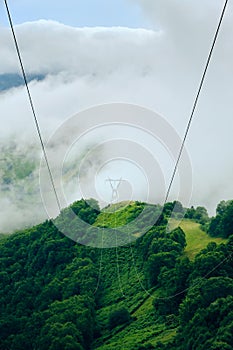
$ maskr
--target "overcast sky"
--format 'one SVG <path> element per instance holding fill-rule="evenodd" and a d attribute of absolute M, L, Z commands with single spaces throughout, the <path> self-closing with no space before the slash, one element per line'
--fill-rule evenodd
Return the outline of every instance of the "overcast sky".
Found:
<path fill-rule="evenodd" d="M 89 107 L 104 103 L 119 102 L 130 103 L 145 107 L 157 112 L 164 117 L 179 135 L 183 136 L 190 112 L 224 1 L 150 0 L 98 0 L 57 2 L 53 1 L 24 1 L 8 0 L 16 27 L 16 31 L 26 71 L 30 73 L 50 74 L 44 82 L 32 82 L 30 86 L 43 134 L 47 137 L 51 133 L 69 117 Z M 233 44 L 233 18 L 232 5 L 229 5 L 224 21 L 188 139 L 186 147 L 190 155 L 193 171 L 193 195 L 190 204 L 207 206 L 211 213 L 221 199 L 233 199 L 233 190 L 232 175 L 233 171 L 232 156 L 233 142 L 232 133 L 233 127 L 232 108 L 233 86 Z M 0 132 L 2 137 L 16 134 L 22 143 L 35 131 L 24 89 L 20 88 L 6 92 L 0 96 L 0 113 L 3 127 Z M 2 1 L 0 7 L 0 44 L 0 73 L 20 72 L 8 26 Z M 164 175 L 167 180 L 171 174 L 170 167 Z"/>

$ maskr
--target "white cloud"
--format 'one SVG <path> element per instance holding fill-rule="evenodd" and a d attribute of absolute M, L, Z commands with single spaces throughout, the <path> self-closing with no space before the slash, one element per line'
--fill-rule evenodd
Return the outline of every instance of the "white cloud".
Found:
<path fill-rule="evenodd" d="M 222 4 L 208 1 L 204 4 L 199 2 L 137 0 L 144 12 L 155 24 L 156 31 L 140 29 L 116 28 L 75 28 L 49 21 L 40 21 L 17 26 L 16 31 L 26 71 L 30 73 L 38 73 L 49 74 L 43 82 L 31 82 L 30 87 L 43 134 L 46 138 L 67 118 L 88 107 L 104 103 L 117 102 L 131 103 L 145 106 L 161 113 L 182 137 L 217 22 Z M 232 57 L 233 49 L 230 44 L 233 31 L 233 20 L 229 10 L 224 21 L 197 111 L 187 143 L 187 147 L 193 164 L 194 178 L 194 186 L 193 203 L 207 205 L 211 210 L 221 198 L 233 198 L 233 186 L 230 181 L 233 168 L 231 161 L 233 120 L 231 116 L 232 105 L 233 77 Z M 1 137 L 13 134 L 21 143 L 28 139 L 38 143 L 26 95 L 24 88 L 17 88 L 0 95 L 0 113 L 2 122 Z M 18 72 L 19 68 L 10 33 L 6 28 L 0 28 L 0 40 L 3 45 L 0 53 L 1 73 Z"/>
<path fill-rule="evenodd" d="M 141 65 L 152 64 L 152 60 L 149 56 L 145 59 L 143 52 L 153 42 L 156 50 L 160 34 L 152 31 L 141 29 L 134 29 L 118 27 L 114 28 L 77 28 L 66 26 L 57 22 L 41 20 L 37 22 L 26 23 L 15 27 L 24 62 L 28 73 L 40 72 L 41 73 L 57 73 L 63 71 L 72 72 L 80 76 L 96 74 L 107 75 L 120 67 L 121 68 L 131 65 L 133 59 L 135 63 Z M 13 60 L 15 54 L 11 36 L 9 32 L 6 28 L 1 28 L 0 34 L 0 38 L 4 45 L 1 51 L 1 71 L 11 71 L 17 69 L 17 59 Z M 11 61 L 15 62 L 14 68 Z"/>
<path fill-rule="evenodd" d="M 233 127 L 232 112 L 233 70 L 232 62 L 233 54 L 232 38 L 233 34 L 233 5 L 229 2 L 222 25 L 201 96 L 187 144 L 193 162 L 194 178 L 194 189 L 193 200 L 195 204 L 203 203 L 213 210 L 214 205 L 222 198 L 233 198 L 233 187 L 231 181 L 233 168 L 231 160 L 231 152 L 233 145 L 231 137 L 231 131 Z M 135 0 L 140 6 L 146 17 L 150 19 L 155 28 L 163 32 L 163 46 L 167 53 L 167 71 L 171 79 L 166 79 L 164 66 L 161 66 L 168 89 L 173 87 L 173 96 L 167 94 L 169 101 L 174 107 L 174 113 L 173 117 L 168 109 L 162 109 L 174 124 L 179 126 L 179 119 L 182 118 L 184 126 L 192 104 L 217 25 L 225 1 L 205 1 L 165 0 Z"/>

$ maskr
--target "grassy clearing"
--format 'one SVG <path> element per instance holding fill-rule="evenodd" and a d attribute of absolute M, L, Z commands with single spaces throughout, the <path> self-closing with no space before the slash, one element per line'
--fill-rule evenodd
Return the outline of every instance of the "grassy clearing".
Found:
<path fill-rule="evenodd" d="M 114 228 L 123 226 L 132 221 L 140 214 L 144 207 L 144 205 L 138 202 L 126 201 L 124 202 L 117 203 L 109 206 L 102 210 L 102 211 L 98 216 L 94 225 L 95 226 L 103 227 L 104 226 L 111 228 Z"/>
<path fill-rule="evenodd" d="M 176 220 L 175 220 L 171 222 L 171 228 L 175 227 L 178 224 L 185 233 L 186 237 L 187 245 L 185 250 L 185 254 L 192 260 L 194 259 L 197 253 L 198 253 L 207 246 L 210 242 L 214 242 L 218 244 L 227 242 L 227 239 L 210 237 L 209 235 L 200 228 L 200 224 L 197 223 L 190 220 L 183 219 L 179 224 Z"/>

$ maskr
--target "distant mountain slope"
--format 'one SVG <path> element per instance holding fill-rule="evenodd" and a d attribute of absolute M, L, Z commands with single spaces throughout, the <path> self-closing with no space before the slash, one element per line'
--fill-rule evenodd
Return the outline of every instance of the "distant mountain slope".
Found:
<path fill-rule="evenodd" d="M 24 81 L 21 75 L 20 74 L 8 73 L 6 74 L 0 74 L 0 92 L 8 90 L 12 88 L 17 87 L 24 85 Z M 27 76 L 28 82 L 35 80 L 39 81 L 44 79 L 45 77 L 44 75 L 40 74 L 30 74 L 28 75 Z"/>

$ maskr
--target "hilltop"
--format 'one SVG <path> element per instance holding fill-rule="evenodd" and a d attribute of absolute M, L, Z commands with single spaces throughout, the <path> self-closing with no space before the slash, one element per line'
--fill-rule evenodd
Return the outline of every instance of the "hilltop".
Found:
<path fill-rule="evenodd" d="M 210 228 L 215 226 L 216 217 L 206 222 L 206 218 L 198 217 L 201 224 L 189 218 L 179 222 L 178 218 L 184 213 L 181 205 L 173 220 L 173 225 L 179 223 L 179 227 L 174 226 L 167 230 L 167 224 L 175 203 L 167 203 L 157 222 L 149 221 L 152 214 L 161 212 L 161 207 L 138 202 L 120 203 L 100 211 L 97 203 L 92 202 L 92 206 L 82 200 L 75 203 L 70 207 L 81 218 L 95 229 L 107 228 L 106 235 L 123 235 L 125 225 L 130 224 L 133 239 L 127 245 L 100 249 L 76 243 L 60 233 L 50 220 L 41 224 L 14 234 L 0 241 L 1 284 L 0 329 L 0 349 L 76 350 L 95 349 L 101 350 L 170 349 L 230 349 L 233 341 L 231 329 L 233 298 L 233 270 L 231 258 L 233 243 L 232 237 L 224 232 L 222 237 L 211 237 Z M 217 215 L 222 228 L 228 219 L 225 212 L 230 212 L 231 203 L 226 203 Z M 64 209 L 60 218 L 72 233 L 76 228 Z M 208 326 L 208 319 L 213 319 L 213 314 L 216 320 L 211 329 Z M 149 230 L 143 234 L 146 224 Z"/>

